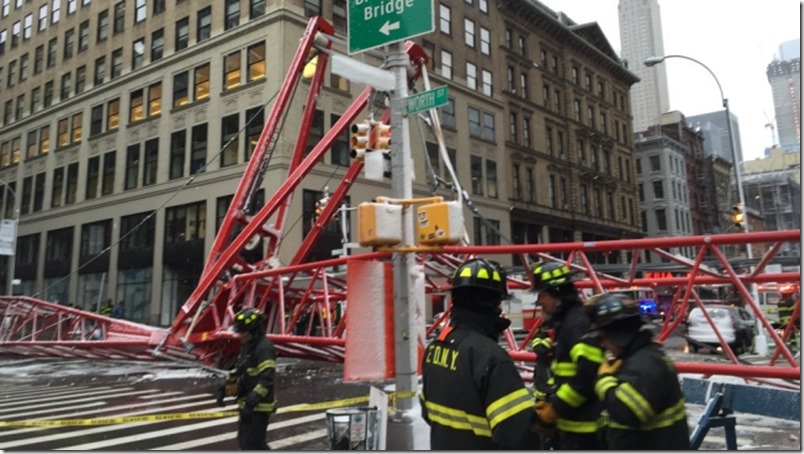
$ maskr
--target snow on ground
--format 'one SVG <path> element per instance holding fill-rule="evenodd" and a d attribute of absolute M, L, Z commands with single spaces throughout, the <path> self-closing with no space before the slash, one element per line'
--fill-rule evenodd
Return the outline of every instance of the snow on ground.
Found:
<path fill-rule="evenodd" d="M 801 451 L 801 425 L 799 421 L 791 421 L 751 414 L 735 412 L 736 424 L 735 428 L 738 450 L 792 450 Z M 725 428 L 711 428 L 705 437 L 700 450 L 721 450 L 726 449 Z M 705 408 L 703 405 L 687 404 L 687 420 L 692 434 Z"/>

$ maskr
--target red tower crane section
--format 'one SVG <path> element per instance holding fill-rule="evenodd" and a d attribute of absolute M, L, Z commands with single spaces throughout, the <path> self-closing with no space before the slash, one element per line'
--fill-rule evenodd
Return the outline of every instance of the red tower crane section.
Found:
<path fill-rule="evenodd" d="M 267 315 L 267 332 L 280 355 L 337 362 L 344 361 L 347 312 L 338 312 L 348 297 L 347 278 L 341 270 L 354 260 L 390 261 L 392 252 L 374 252 L 309 263 L 304 262 L 363 168 L 363 160 L 354 159 L 315 219 L 314 225 L 288 264 L 279 264 L 278 257 L 294 192 L 332 146 L 355 122 L 377 93 L 370 87 L 365 88 L 309 153 L 304 153 L 334 41 L 332 26 L 319 16 L 309 21 L 257 143 L 214 240 L 197 285 L 168 328 L 153 327 L 93 314 L 27 297 L 0 297 L 0 353 L 46 356 L 135 359 L 188 359 L 214 365 L 223 363 L 239 349 L 237 338 L 226 330 L 241 307 L 256 307 Z M 426 295 L 443 295 L 451 275 L 464 258 L 472 255 L 511 254 L 526 270 L 533 260 L 561 260 L 586 277 L 576 285 L 597 291 L 626 286 L 671 286 L 676 289 L 658 340 L 664 341 L 684 318 L 690 305 L 704 305 L 696 292 L 696 285 L 731 283 L 777 346 L 770 364 L 761 370 L 740 364 L 727 344 L 723 348 L 734 364 L 727 370 L 717 365 L 679 364 L 679 371 L 726 372 L 733 375 L 786 377 L 800 374 L 797 361 L 761 313 L 749 289 L 752 284 L 799 282 L 801 272 L 769 273 L 764 270 L 786 242 L 800 242 L 800 230 L 631 240 L 497 246 L 451 246 L 419 253 Z M 261 208 L 252 211 L 253 201 L 265 177 L 268 160 L 276 144 L 285 115 L 307 64 L 316 59 L 286 176 Z M 769 246 L 753 270 L 735 268 L 721 250 L 756 243 Z M 647 279 L 639 276 L 649 265 L 641 259 L 649 251 L 688 271 L 682 275 Z M 405 46 L 410 60 L 409 83 L 411 88 L 426 72 L 428 57 L 421 47 L 409 41 Z M 588 254 L 602 254 L 626 258 L 626 271 L 615 276 L 595 271 Z M 519 343 L 509 330 L 504 337 L 510 353 L 525 369 L 535 356 L 526 349 L 538 323 Z M 511 288 L 528 288 L 530 275 L 524 272 L 509 281 Z M 244 253 L 256 245 L 267 248 L 263 259 L 250 261 Z M 667 251 L 685 247 L 697 251 L 696 259 L 684 259 Z M 771 367 L 780 356 L 791 367 Z M 387 124 L 391 113 L 386 109 L 377 121 Z M 704 259 L 719 263 L 717 269 L 703 266 Z"/>

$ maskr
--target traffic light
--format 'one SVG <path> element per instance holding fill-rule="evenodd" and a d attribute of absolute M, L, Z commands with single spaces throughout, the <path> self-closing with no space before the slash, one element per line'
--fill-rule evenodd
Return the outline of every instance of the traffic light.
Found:
<path fill-rule="evenodd" d="M 733 222 L 738 231 L 742 232 L 746 232 L 745 223 L 745 215 L 742 206 L 738 204 L 733 206 L 733 210 L 732 217 Z"/>
<path fill-rule="evenodd" d="M 372 128 L 373 144 L 373 150 L 381 152 L 382 159 L 381 164 L 383 177 L 387 178 L 391 178 L 391 158 L 390 154 L 391 138 L 391 129 L 390 125 L 378 121 Z"/>
<path fill-rule="evenodd" d="M 367 120 L 360 123 L 353 124 L 351 128 L 352 135 L 350 141 L 352 148 L 350 154 L 351 158 L 356 159 L 364 159 L 365 154 L 369 146 L 369 135 L 371 132 L 371 123 Z"/>
<path fill-rule="evenodd" d="M 324 191 L 321 198 L 315 202 L 315 214 L 314 218 L 316 221 L 320 218 L 322 214 L 324 209 L 329 202 L 330 198 L 328 191 Z"/>

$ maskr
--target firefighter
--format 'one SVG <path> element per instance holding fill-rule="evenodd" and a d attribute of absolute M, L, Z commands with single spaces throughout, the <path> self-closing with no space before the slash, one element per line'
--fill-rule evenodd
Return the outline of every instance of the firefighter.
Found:
<path fill-rule="evenodd" d="M 274 391 L 276 364 L 276 355 L 273 343 L 265 336 L 264 319 L 260 312 L 252 308 L 246 308 L 237 313 L 232 328 L 241 338 L 241 349 L 236 367 L 227 382 L 231 388 L 232 382 L 237 382 L 236 398 L 239 409 L 238 443 L 241 450 L 267 450 L 266 433 L 270 414 L 275 411 L 276 403 Z M 228 394 L 223 384 L 217 393 L 218 405 L 223 406 L 223 397 Z"/>
<path fill-rule="evenodd" d="M 555 331 L 554 352 L 551 367 L 555 382 L 555 391 L 536 403 L 536 409 L 541 436 L 545 437 L 555 426 L 555 438 L 552 442 L 556 449 L 567 450 L 591 450 L 604 448 L 601 438 L 603 422 L 601 415 L 602 407 L 594 392 L 597 370 L 604 358 L 596 335 L 590 332 L 590 323 L 579 294 L 573 284 L 575 276 L 566 265 L 558 262 L 542 262 L 534 265 L 532 290 L 537 293 L 537 303 L 543 307 L 549 318 L 547 324 Z"/>
<path fill-rule="evenodd" d="M 430 448 L 434 450 L 452 449 L 465 450 L 518 449 L 539 449 L 539 437 L 532 429 L 535 421 L 532 398 L 511 358 L 498 343 L 499 336 L 510 325 L 510 321 L 501 317 L 500 303 L 508 296 L 506 272 L 497 262 L 476 258 L 465 261 L 454 273 L 451 280 L 452 311 L 450 324 L 427 346 L 422 359 L 423 383 L 420 395 L 423 419 L 430 425 Z"/>
<path fill-rule="evenodd" d="M 781 298 L 777 304 L 780 328 L 784 331 L 790 323 L 796 303 L 794 296 L 795 290 L 793 286 L 785 286 L 780 289 Z M 790 337 L 790 346 L 797 347 L 796 328 L 800 327 L 800 313 Z"/>
<path fill-rule="evenodd" d="M 593 327 L 597 329 L 603 345 L 612 358 L 600 365 L 595 391 L 608 413 L 608 422 L 606 431 L 607 447 L 614 450 L 690 450 L 690 436 L 686 418 L 685 403 L 674 365 L 657 344 L 653 343 L 651 332 L 641 316 L 636 301 L 625 295 L 614 293 L 600 295 L 591 307 Z"/>
<path fill-rule="evenodd" d="M 545 317 L 543 316 L 542 324 L 540 325 L 531 342 L 531 347 L 536 355 L 533 377 L 533 394 L 536 402 L 545 401 L 548 396 L 555 393 L 555 380 L 551 371 L 551 366 L 554 355 L 553 341 L 554 333 L 550 330 Z M 550 449 L 555 436 L 554 428 L 548 428 L 540 429 L 540 433 L 542 445 L 542 449 Z"/>

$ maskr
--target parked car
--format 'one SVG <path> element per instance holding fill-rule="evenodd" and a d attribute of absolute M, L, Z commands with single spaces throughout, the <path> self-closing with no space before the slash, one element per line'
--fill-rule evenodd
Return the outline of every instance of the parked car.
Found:
<path fill-rule="evenodd" d="M 756 324 L 754 316 L 748 311 L 742 307 L 723 305 L 707 305 L 706 310 L 724 340 L 737 355 L 751 351 L 756 331 Z M 691 340 L 690 347 L 693 352 L 697 352 L 700 347 L 705 346 L 716 348 L 720 346 L 720 342 L 712 326 L 708 321 L 699 307 L 695 307 L 690 311 L 687 321 L 688 329 L 687 336 Z"/>

